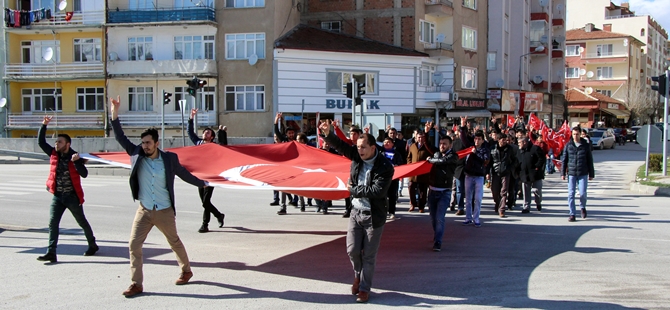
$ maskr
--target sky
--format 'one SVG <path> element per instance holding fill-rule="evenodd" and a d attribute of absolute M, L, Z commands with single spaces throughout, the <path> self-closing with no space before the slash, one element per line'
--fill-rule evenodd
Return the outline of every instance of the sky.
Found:
<path fill-rule="evenodd" d="M 651 15 L 657 22 L 661 24 L 666 31 L 670 32 L 670 0 L 623 0 L 625 1 L 617 0 L 611 1 L 619 6 L 623 2 L 630 2 L 630 9 L 636 13 L 636 15 Z"/>

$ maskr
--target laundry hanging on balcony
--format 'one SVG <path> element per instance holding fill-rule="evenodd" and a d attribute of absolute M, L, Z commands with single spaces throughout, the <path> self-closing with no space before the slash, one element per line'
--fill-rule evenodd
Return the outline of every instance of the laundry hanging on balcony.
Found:
<path fill-rule="evenodd" d="M 6 26 L 19 28 L 17 27 L 27 26 L 45 19 L 50 20 L 52 17 L 51 9 L 47 8 L 42 8 L 35 10 L 28 11 L 22 10 L 16 10 L 5 8 L 5 14 L 4 14 Z M 69 21 L 68 14 L 70 19 L 72 18 L 73 12 L 67 12 L 66 15 L 66 20 Z"/>

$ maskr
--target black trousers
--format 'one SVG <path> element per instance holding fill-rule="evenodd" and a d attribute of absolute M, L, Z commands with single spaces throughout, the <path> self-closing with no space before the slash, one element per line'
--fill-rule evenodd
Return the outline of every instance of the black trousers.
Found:
<path fill-rule="evenodd" d="M 203 224 L 209 224 L 211 217 L 211 213 L 218 219 L 221 215 L 217 208 L 211 203 L 211 198 L 213 193 L 214 187 L 208 187 L 202 187 L 198 188 L 199 193 L 202 203 L 204 209 L 203 218 Z"/>
<path fill-rule="evenodd" d="M 397 180 L 392 180 L 392 181 L 387 194 L 388 200 L 388 214 L 395 214 L 396 212 L 396 206 L 398 197 L 399 179 L 395 179 Z"/>

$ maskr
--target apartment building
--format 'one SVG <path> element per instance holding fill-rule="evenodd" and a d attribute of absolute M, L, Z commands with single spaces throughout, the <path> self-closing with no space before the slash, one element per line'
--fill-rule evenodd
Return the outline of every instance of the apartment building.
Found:
<path fill-rule="evenodd" d="M 646 44 L 641 48 L 645 56 L 643 68 L 644 70 L 644 79 L 648 85 L 651 85 L 651 77 L 663 74 L 666 68 L 666 61 L 668 33 L 651 15 L 637 15 L 627 2 L 617 5 L 608 0 L 591 0 L 587 1 L 575 0 L 567 0 L 568 4 L 568 25 L 569 29 L 580 28 L 589 23 L 594 24 L 596 28 L 605 29 L 609 29 L 613 32 L 625 34 L 632 36 L 639 41 Z"/>
<path fill-rule="evenodd" d="M 564 53 L 565 41 L 565 20 L 566 4 L 565 0 L 502 0 L 489 2 L 489 23 L 488 50 L 486 67 L 488 75 L 487 81 L 488 89 L 488 108 L 498 114 L 516 114 L 533 112 L 553 127 L 559 126 L 565 118 L 564 75 L 565 57 Z"/>
<path fill-rule="evenodd" d="M 369 1 L 327 2 L 316 0 L 307 0 L 301 10 L 301 22 L 325 29 L 397 46 L 427 54 L 416 69 L 416 85 L 407 91 L 416 95 L 416 99 L 406 100 L 403 104 L 412 108 L 400 114 L 392 123 L 397 127 L 408 128 L 422 124 L 427 120 L 434 119 L 437 109 L 441 125 L 446 126 L 449 122 L 448 118 L 461 116 L 465 110 L 470 117 L 489 117 L 490 113 L 486 108 L 485 96 L 486 92 L 486 67 L 487 23 L 488 0 L 460 0 L 456 1 L 442 0 L 408 1 L 389 0 L 385 1 Z"/>
<path fill-rule="evenodd" d="M 104 0 L 73 1 L 33 0 L 31 1 L 5 1 L 5 18 L 3 22 L 4 46 L 6 52 L 3 76 L 7 89 L 3 94 L 6 98 L 5 116 L 6 121 L 5 130 L 8 137 L 36 137 L 45 114 L 54 115 L 49 132 L 66 132 L 72 136 L 103 136 L 105 123 L 104 100 L 105 77 L 104 72 L 104 35 L 103 26 L 105 22 Z"/>

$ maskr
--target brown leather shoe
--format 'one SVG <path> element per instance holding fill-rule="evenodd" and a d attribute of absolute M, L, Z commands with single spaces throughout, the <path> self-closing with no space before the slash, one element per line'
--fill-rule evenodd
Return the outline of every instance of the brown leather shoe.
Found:
<path fill-rule="evenodd" d="M 127 290 L 126 290 L 121 294 L 123 295 L 128 298 L 128 297 L 132 297 L 139 294 L 143 292 L 143 288 L 142 286 L 135 283 L 132 283 Z"/>
<path fill-rule="evenodd" d="M 415 208 L 414 206 L 411 206 L 408 211 L 409 212 L 413 212 Z"/>
<path fill-rule="evenodd" d="M 360 278 L 355 278 L 353 284 L 351 288 L 352 292 L 352 295 L 357 295 L 359 292 Z"/>
<path fill-rule="evenodd" d="M 499 213 L 499 217 L 501 218 L 505 218 L 506 217 L 504 209 L 503 211 L 502 209 Z"/>
<path fill-rule="evenodd" d="M 420 209 L 419 212 L 420 213 L 424 213 L 425 212 L 424 209 Z"/>
<path fill-rule="evenodd" d="M 459 210 L 454 214 L 457 215 L 465 215 L 465 214 L 464 210 Z"/>
<path fill-rule="evenodd" d="M 364 303 L 368 302 L 369 298 L 369 292 L 361 291 L 357 294 L 357 297 L 356 302 L 359 303 Z"/>
<path fill-rule="evenodd" d="M 185 272 L 181 273 L 179 278 L 176 280 L 175 284 L 178 285 L 183 285 L 188 283 L 191 278 L 192 278 L 193 274 L 192 272 Z"/>

